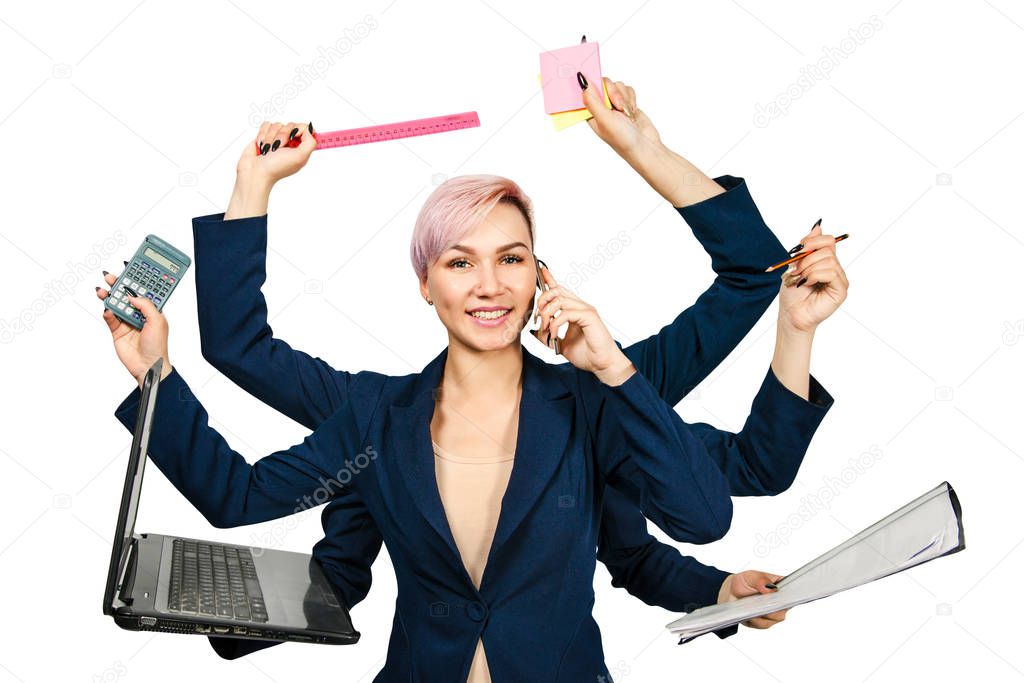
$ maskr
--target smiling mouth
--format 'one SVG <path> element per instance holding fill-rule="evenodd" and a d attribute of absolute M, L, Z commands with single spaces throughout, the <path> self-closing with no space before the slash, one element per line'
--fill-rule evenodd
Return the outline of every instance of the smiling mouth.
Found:
<path fill-rule="evenodd" d="M 504 318 L 511 312 L 511 309 L 507 309 L 500 311 L 482 311 L 475 313 L 466 313 L 470 316 L 480 320 L 490 321 L 497 320 Z"/>

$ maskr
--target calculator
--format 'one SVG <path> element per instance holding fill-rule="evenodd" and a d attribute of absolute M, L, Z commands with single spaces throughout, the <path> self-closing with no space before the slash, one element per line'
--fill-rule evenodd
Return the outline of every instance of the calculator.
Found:
<path fill-rule="evenodd" d="M 142 329 L 145 319 L 141 312 L 129 303 L 129 295 L 124 291 L 124 287 L 131 288 L 136 294 L 151 299 L 158 311 L 162 309 L 168 298 L 191 263 L 190 257 L 157 236 L 150 234 L 145 239 L 110 290 L 110 294 L 104 299 L 105 307 L 109 309 L 120 319 L 137 328 Z"/>

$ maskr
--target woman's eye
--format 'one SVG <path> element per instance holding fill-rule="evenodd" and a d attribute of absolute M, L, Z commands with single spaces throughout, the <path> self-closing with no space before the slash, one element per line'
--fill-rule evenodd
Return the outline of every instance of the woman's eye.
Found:
<path fill-rule="evenodd" d="M 521 257 L 514 255 L 506 255 L 502 260 L 511 259 L 515 263 L 522 262 L 524 259 Z M 455 267 L 460 264 L 469 262 L 465 259 L 457 259 L 449 262 L 449 267 Z M 463 269 L 461 268 L 455 268 L 458 269 Z"/>

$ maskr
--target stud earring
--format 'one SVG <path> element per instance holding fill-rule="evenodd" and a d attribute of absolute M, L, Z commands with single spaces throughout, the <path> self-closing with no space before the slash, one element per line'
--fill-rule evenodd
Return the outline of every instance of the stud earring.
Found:
<path fill-rule="evenodd" d="M 428 298 L 426 301 L 428 304 L 429 305 L 433 305 L 433 304 L 432 300 Z"/>

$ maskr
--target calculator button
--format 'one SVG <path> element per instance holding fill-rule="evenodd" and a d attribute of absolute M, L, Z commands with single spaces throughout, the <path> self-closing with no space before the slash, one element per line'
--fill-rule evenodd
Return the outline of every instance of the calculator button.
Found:
<path fill-rule="evenodd" d="M 153 298 L 153 294 L 152 292 L 148 292 L 144 295 L 148 298 L 152 300 Z"/>
<path fill-rule="evenodd" d="M 162 301 L 162 299 L 158 297 L 154 297 L 153 300 L 155 304 L 159 305 Z"/>
<path fill-rule="evenodd" d="M 124 311 L 126 307 L 126 303 L 121 302 L 116 304 L 116 305 L 119 310 Z"/>

